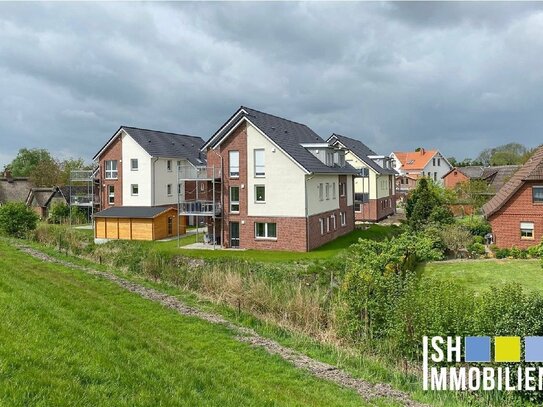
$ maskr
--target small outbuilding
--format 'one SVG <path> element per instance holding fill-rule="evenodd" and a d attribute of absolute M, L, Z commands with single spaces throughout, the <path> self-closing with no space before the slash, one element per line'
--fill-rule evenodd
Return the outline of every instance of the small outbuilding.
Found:
<path fill-rule="evenodd" d="M 186 234 L 186 225 L 185 216 L 179 218 L 177 208 L 160 206 L 158 207 L 112 207 L 99 212 L 93 215 L 95 226 L 95 240 L 112 240 L 116 239 L 127 240 L 157 240 L 175 236 L 178 232 L 178 226 L 180 234 Z"/>

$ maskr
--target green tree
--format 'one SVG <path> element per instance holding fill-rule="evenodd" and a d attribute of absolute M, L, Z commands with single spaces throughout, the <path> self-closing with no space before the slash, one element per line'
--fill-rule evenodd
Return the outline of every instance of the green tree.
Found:
<path fill-rule="evenodd" d="M 476 180 L 473 179 L 460 183 L 455 186 L 455 192 L 457 196 L 458 202 L 467 204 L 472 206 L 474 211 L 472 212 L 479 212 L 482 207 L 488 200 L 492 196 L 490 188 L 486 181 L 482 180 Z"/>
<path fill-rule="evenodd" d="M 5 234 L 16 237 L 24 237 L 27 232 L 35 229 L 39 218 L 37 214 L 23 203 L 15 202 L 11 202 L 0 206 L 0 231 Z"/>
<path fill-rule="evenodd" d="M 57 160 L 51 158 L 39 162 L 31 171 L 29 175 L 30 182 L 34 185 L 38 187 L 50 187 L 54 186 L 59 185 L 59 181 L 61 177 L 61 169 L 59 164 Z"/>
<path fill-rule="evenodd" d="M 92 169 L 92 165 L 85 164 L 84 160 L 81 158 L 74 159 L 73 157 L 69 159 L 63 160 L 60 164 L 60 174 L 58 182 L 58 185 L 66 185 L 69 183 L 71 171 L 78 170 L 88 170 Z"/>
<path fill-rule="evenodd" d="M 453 216 L 448 205 L 454 201 L 454 192 L 441 187 L 427 178 L 421 178 L 418 182 L 416 188 L 408 195 L 406 205 L 406 215 L 408 224 L 412 231 L 422 231 L 429 223 L 446 224 L 453 222 Z"/>
<path fill-rule="evenodd" d="M 11 171 L 13 176 L 18 177 L 28 177 L 38 164 L 43 161 L 53 161 L 52 157 L 48 151 L 44 149 L 33 149 L 21 148 L 18 153 L 14 160 L 8 165 Z"/>

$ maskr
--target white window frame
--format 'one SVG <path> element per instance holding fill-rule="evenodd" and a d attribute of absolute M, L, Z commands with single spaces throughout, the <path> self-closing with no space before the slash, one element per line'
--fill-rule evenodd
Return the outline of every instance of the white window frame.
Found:
<path fill-rule="evenodd" d="M 323 193 L 323 183 L 319 183 L 318 187 L 319 195 L 319 200 L 322 201 L 323 201 L 324 198 L 322 197 L 324 196 Z"/>
<path fill-rule="evenodd" d="M 116 160 L 106 160 L 104 165 L 105 173 L 105 179 L 118 179 L 118 161 Z M 107 167 L 109 166 L 110 168 Z M 114 169 L 112 168 L 115 167 Z"/>
<path fill-rule="evenodd" d="M 333 215 L 331 215 L 332 224 L 333 230 L 337 230 L 337 228 L 336 217 L 334 213 Z"/>
<path fill-rule="evenodd" d="M 167 184 L 167 194 L 168 196 L 172 196 L 172 184 Z"/>
<path fill-rule="evenodd" d="M 168 172 L 172 172 L 172 160 L 167 160 L 167 166 L 166 164 L 167 170 Z"/>
<path fill-rule="evenodd" d="M 277 224 L 274 222 L 255 222 L 254 231 L 255 229 L 255 239 L 260 240 L 277 240 Z M 264 225 L 264 236 L 258 236 L 257 229 L 258 231 L 258 225 Z M 272 225 L 271 224 L 275 225 L 275 236 L 270 236 L 269 229 L 269 225 Z"/>
<path fill-rule="evenodd" d="M 520 229 L 521 239 L 524 240 L 533 240 L 535 239 L 534 234 L 535 236 L 534 230 L 535 232 L 535 226 L 534 222 L 520 222 Z M 524 233 L 528 233 L 525 236 Z"/>
<path fill-rule="evenodd" d="M 319 222 L 321 235 L 324 235 L 324 220 L 321 218 L 319 218 Z"/>
<path fill-rule="evenodd" d="M 182 184 L 180 183 L 178 183 L 178 194 L 179 196 L 182 192 Z"/>
<path fill-rule="evenodd" d="M 255 185 L 254 192 L 255 195 L 254 196 L 255 203 L 260 204 L 266 203 L 266 189 L 265 185 L 261 184 L 257 184 L 259 185 Z M 264 198 L 263 200 L 259 200 L 258 198 L 258 194 L 257 192 L 258 188 L 264 188 Z"/>
<path fill-rule="evenodd" d="M 230 213 L 237 214 L 239 214 L 240 210 L 240 187 L 238 186 L 230 186 L 229 193 L 230 208 Z M 233 200 L 232 195 L 232 190 L 233 188 L 237 188 L 238 194 L 237 200 L 235 201 Z M 232 206 L 237 205 L 237 210 L 234 210 Z"/>
<path fill-rule="evenodd" d="M 340 212 L 340 216 L 341 226 L 344 227 L 345 227 L 347 223 L 346 222 L 346 212 Z"/>
<path fill-rule="evenodd" d="M 114 205 L 115 201 L 115 189 L 114 185 L 108 185 L 108 204 L 110 205 Z"/>
<path fill-rule="evenodd" d="M 336 200 L 336 184 L 334 181 L 332 184 L 332 199 Z"/>
<path fill-rule="evenodd" d="M 327 182 L 325 185 L 325 192 L 326 200 L 329 200 L 330 198 L 330 184 Z"/>
<path fill-rule="evenodd" d="M 131 166 L 130 165 L 131 171 L 138 171 L 139 169 L 139 162 L 137 158 L 135 159 L 133 158 L 130 160 Z"/>
<path fill-rule="evenodd" d="M 253 157 L 254 159 L 254 177 L 258 178 L 262 178 L 265 177 L 265 149 L 254 149 Z M 260 159 L 261 157 L 261 163 L 259 163 L 257 157 L 261 154 Z"/>
<path fill-rule="evenodd" d="M 200 191 L 203 192 L 205 191 L 205 184 L 204 182 L 200 182 Z"/>
<path fill-rule="evenodd" d="M 326 219 L 326 232 L 329 233 L 330 231 L 330 219 L 328 216 Z"/>
<path fill-rule="evenodd" d="M 139 194 L 139 185 L 137 184 L 131 184 L 131 196 L 138 196 Z M 137 191 L 135 192 L 134 193 L 134 188 Z"/>
<path fill-rule="evenodd" d="M 344 197 L 346 194 L 346 183 L 340 182 L 339 185 L 339 193 L 340 197 Z"/>
<path fill-rule="evenodd" d="M 534 185 L 533 187 L 532 185 L 532 203 L 535 204 L 542 204 L 543 202 L 543 200 L 536 200 L 534 199 L 535 197 L 534 193 L 536 189 L 541 190 L 543 190 L 543 186 L 538 185 Z"/>
<path fill-rule="evenodd" d="M 232 178 L 239 178 L 240 174 L 240 164 L 239 162 L 240 154 L 238 150 L 230 150 L 228 159 L 229 161 L 229 177 Z M 234 166 L 233 163 L 237 163 Z M 233 159 L 235 156 L 235 160 Z"/>

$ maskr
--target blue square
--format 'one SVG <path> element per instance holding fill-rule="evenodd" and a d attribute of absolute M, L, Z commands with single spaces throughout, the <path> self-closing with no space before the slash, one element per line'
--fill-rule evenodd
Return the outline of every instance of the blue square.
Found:
<path fill-rule="evenodd" d="M 465 362 L 491 362 L 491 338 L 487 336 L 482 336 L 480 337 L 465 337 Z"/>
<path fill-rule="evenodd" d="M 537 336 L 530 336 L 525 338 L 525 362 L 543 362 L 543 337 Z"/>

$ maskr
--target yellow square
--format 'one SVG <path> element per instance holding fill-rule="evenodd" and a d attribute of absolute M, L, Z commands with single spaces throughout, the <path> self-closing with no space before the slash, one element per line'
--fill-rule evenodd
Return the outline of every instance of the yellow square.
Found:
<path fill-rule="evenodd" d="M 507 337 L 495 337 L 495 362 L 520 362 L 521 347 L 520 338 L 515 336 Z"/>

